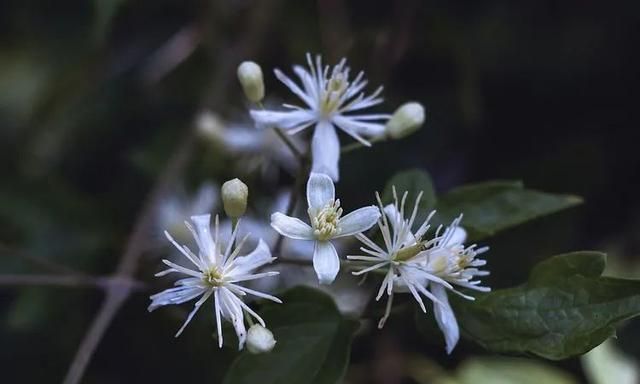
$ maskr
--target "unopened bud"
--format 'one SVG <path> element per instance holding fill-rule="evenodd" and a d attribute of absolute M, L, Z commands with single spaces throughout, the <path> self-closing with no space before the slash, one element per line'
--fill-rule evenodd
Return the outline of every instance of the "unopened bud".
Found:
<path fill-rule="evenodd" d="M 419 129 L 425 121 L 425 114 L 423 106 L 419 103 L 415 102 L 408 102 L 399 107 L 394 113 L 386 125 L 386 134 L 393 139 L 401 139 L 411 134 Z"/>
<path fill-rule="evenodd" d="M 255 103 L 260 102 L 264 97 L 264 86 L 262 70 L 260 66 L 254 62 L 249 61 L 245 61 L 238 66 L 237 73 L 238 79 L 241 84 L 246 97 L 251 101 Z"/>
<path fill-rule="evenodd" d="M 209 140 L 217 142 L 221 140 L 223 136 L 224 127 L 224 123 L 218 114 L 207 110 L 200 113 L 197 117 L 195 123 L 198 134 L 203 138 Z"/>
<path fill-rule="evenodd" d="M 243 216 L 246 210 L 249 191 L 247 185 L 237 178 L 235 178 L 224 183 L 221 190 L 224 209 L 227 215 L 232 218 L 237 218 Z"/>
<path fill-rule="evenodd" d="M 259 324 L 253 324 L 249 329 L 247 334 L 247 338 L 246 345 L 249 352 L 256 354 L 270 352 L 274 347 L 276 343 L 272 332 L 268 329 L 264 327 Z"/>

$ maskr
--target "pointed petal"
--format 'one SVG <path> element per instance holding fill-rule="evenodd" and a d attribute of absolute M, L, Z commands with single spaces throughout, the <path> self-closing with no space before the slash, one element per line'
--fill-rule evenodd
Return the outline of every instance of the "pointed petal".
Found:
<path fill-rule="evenodd" d="M 277 78 L 295 94 L 302 100 L 306 103 L 309 108 L 313 108 L 314 104 L 314 100 L 311 95 L 306 94 L 295 82 L 278 69 L 275 69 L 274 72 Z"/>
<path fill-rule="evenodd" d="M 327 174 L 311 172 L 307 185 L 307 199 L 309 208 L 318 210 L 333 202 L 335 198 L 335 187 L 331 178 Z"/>
<path fill-rule="evenodd" d="M 195 225 L 195 229 L 197 233 L 196 241 L 199 247 L 201 254 L 205 256 L 208 260 L 214 261 L 215 251 L 215 246 L 210 230 L 210 217 L 209 213 L 204 215 L 200 215 L 192 216 L 191 219 Z"/>
<path fill-rule="evenodd" d="M 453 311 L 449 303 L 445 287 L 439 284 L 430 284 L 432 294 L 441 302 L 439 303 L 434 302 L 434 313 L 437 322 L 444 335 L 446 346 L 446 350 L 448 354 L 451 354 L 459 339 L 459 327 Z"/>
<path fill-rule="evenodd" d="M 234 260 L 230 269 L 227 275 L 230 277 L 242 275 L 250 273 L 256 269 L 272 261 L 271 253 L 267 244 L 261 239 L 260 239 L 256 248 L 250 253 L 244 256 L 238 257 Z"/>
<path fill-rule="evenodd" d="M 302 240 L 313 240 L 314 238 L 312 228 L 307 224 L 296 218 L 290 217 L 278 212 L 271 215 L 271 225 L 277 232 L 286 237 Z"/>
<path fill-rule="evenodd" d="M 256 127 L 260 129 L 278 127 L 287 130 L 295 129 L 308 124 L 316 118 L 314 116 L 310 111 L 304 110 L 278 111 L 262 110 L 252 110 L 250 113 L 256 125 Z"/>
<path fill-rule="evenodd" d="M 466 240 L 467 234 L 465 230 L 461 227 L 455 227 L 455 228 L 451 230 L 453 231 L 449 236 L 448 240 L 445 246 L 448 246 L 460 244 L 464 244 L 465 240 Z"/>
<path fill-rule="evenodd" d="M 357 120 L 349 116 L 337 115 L 333 117 L 332 121 L 342 129 L 346 131 L 351 131 L 356 133 L 362 135 L 370 137 L 381 135 L 385 132 L 385 125 L 377 123 L 371 123 L 363 121 Z M 366 119 L 366 114 L 360 117 Z"/>
<path fill-rule="evenodd" d="M 367 230 L 373 226 L 376 223 L 380 216 L 380 211 L 375 205 L 361 208 L 350 213 L 343 217 L 339 221 L 340 233 L 337 237 L 350 236 Z"/>
<path fill-rule="evenodd" d="M 340 263 L 336 249 L 329 241 L 316 241 L 313 259 L 313 265 L 317 275 L 320 284 L 329 284 L 333 282 L 339 271 L 340 267 Z"/>
<path fill-rule="evenodd" d="M 312 153 L 313 157 L 312 168 L 312 172 L 325 173 L 334 181 L 338 181 L 339 177 L 338 163 L 340 156 L 340 145 L 338 137 L 334 127 L 329 122 L 321 121 L 316 126 L 312 139 Z"/>

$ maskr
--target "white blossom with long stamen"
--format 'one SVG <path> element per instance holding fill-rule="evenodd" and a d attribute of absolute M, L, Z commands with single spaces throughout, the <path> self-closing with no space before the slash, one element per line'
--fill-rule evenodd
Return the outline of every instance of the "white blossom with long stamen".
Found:
<path fill-rule="evenodd" d="M 167 289 L 150 297 L 152 301 L 147 310 L 152 311 L 162 306 L 182 303 L 199 298 L 183 325 L 176 334 L 176 338 L 180 335 L 206 300 L 213 295 L 215 314 L 219 346 L 223 346 L 222 319 L 230 321 L 233 325 L 239 340 L 238 348 L 242 349 L 246 340 L 245 314 L 256 319 L 262 326 L 266 326 L 262 318 L 243 302 L 242 298 L 248 294 L 281 303 L 281 300 L 273 296 L 247 288 L 241 283 L 261 278 L 277 275 L 278 272 L 253 273 L 255 270 L 275 260 L 271 255 L 269 248 L 261 239 L 253 251 L 246 255 L 238 256 L 247 237 L 246 236 L 234 247 L 239 224 L 232 233 L 226 247 L 222 249 L 217 215 L 213 237 L 210 230 L 210 215 L 191 216 L 194 226 L 187 222 L 185 224 L 194 237 L 199 249 L 198 255 L 194 254 L 187 246 L 179 244 L 165 231 L 166 238 L 178 249 L 191 265 L 187 267 L 168 260 L 162 260 L 169 268 L 156 274 L 159 278 L 173 272 L 187 276 L 176 281 L 174 288 Z"/>
<path fill-rule="evenodd" d="M 390 313 L 394 292 L 410 292 L 425 313 L 427 311 L 421 296 L 426 297 L 433 302 L 436 319 L 445 336 L 448 354 L 452 351 L 459 338 L 459 330 L 455 316 L 449 303 L 446 291 L 450 290 L 468 299 L 474 298 L 456 290 L 453 285 L 485 292 L 490 288 L 481 287 L 475 276 L 486 276 L 488 272 L 479 270 L 486 262 L 475 257 L 489 248 L 477 248 L 476 244 L 465 248 L 463 244 L 466 238 L 466 232 L 459 226 L 462 215 L 456 219 L 441 233 L 442 227 L 438 228 L 433 239 L 422 240 L 429 228 L 429 222 L 435 211 L 430 214 L 416 232 L 412 232 L 417 213 L 419 202 L 422 194 L 418 195 L 410 218 L 406 220 L 404 208 L 407 196 L 406 191 L 399 202 L 395 187 L 393 189 L 394 203 L 383 207 L 379 195 L 377 197 L 380 209 L 384 214 L 378 224 L 385 246 L 380 246 L 362 234 L 356 237 L 365 245 L 359 249 L 367 255 L 346 256 L 350 260 L 364 262 L 366 266 L 353 274 L 358 275 L 384 268 L 387 270 L 375 300 L 379 300 L 386 291 L 388 298 L 385 314 L 379 323 L 379 328 L 383 326 Z"/>
<path fill-rule="evenodd" d="M 426 271 L 424 267 L 424 259 L 419 255 L 435 241 L 433 240 L 425 242 L 421 239 L 429 229 L 429 222 L 434 212 L 429 215 L 417 231 L 413 234 L 412 229 L 416 218 L 422 193 L 418 194 L 410 219 L 405 219 L 405 204 L 407 195 L 406 191 L 400 201 L 393 187 L 394 203 L 383 207 L 379 194 L 376 193 L 380 211 L 384 213 L 378 221 L 378 227 L 383 237 L 384 245 L 380 246 L 361 233 L 355 237 L 365 245 L 359 249 L 367 255 L 350 255 L 346 257 L 350 260 L 363 262 L 370 265 L 362 268 L 352 274 L 359 275 L 384 268 L 387 270 L 375 300 L 379 300 L 386 293 L 388 297 L 387 307 L 384 315 L 379 322 L 379 328 L 383 327 L 389 315 L 393 300 L 394 291 L 410 292 L 422 310 L 426 313 L 426 308 L 422 296 L 435 302 L 439 300 L 425 288 L 430 281 L 444 284 L 449 287 L 448 283 L 439 277 Z"/>
<path fill-rule="evenodd" d="M 286 111 L 262 110 L 252 110 L 251 115 L 258 128 L 278 127 L 294 134 L 312 126 L 314 130 L 311 146 L 313 158 L 312 171 L 329 175 L 336 182 L 339 178 L 338 164 L 340 155 L 340 145 L 336 129 L 338 128 L 365 146 L 370 146 L 369 138 L 381 135 L 385 132 L 385 123 L 390 118 L 390 114 L 366 114 L 357 112 L 381 103 L 383 99 L 379 96 L 382 91 L 382 86 L 366 97 L 362 91 L 367 83 L 362 70 L 351 82 L 349 79 L 350 69 L 346 64 L 346 59 L 342 59 L 338 64 L 332 67 L 323 64 L 319 55 L 313 60 L 311 55 L 307 54 L 308 69 L 295 65 L 293 69 L 301 83 L 302 87 L 278 69 L 274 71 L 277 78 L 303 101 L 304 106 L 284 104 Z"/>

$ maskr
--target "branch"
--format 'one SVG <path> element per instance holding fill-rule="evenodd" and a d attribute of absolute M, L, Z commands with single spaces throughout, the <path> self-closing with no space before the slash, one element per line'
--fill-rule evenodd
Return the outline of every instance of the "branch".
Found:
<path fill-rule="evenodd" d="M 20 286 L 24 285 L 31 286 L 49 286 L 72 287 L 91 287 L 103 289 L 108 289 L 112 286 L 126 287 L 136 290 L 144 288 L 145 284 L 132 279 L 128 279 L 107 277 L 98 277 L 82 275 L 46 275 L 24 274 L 5 274 L 0 276 L 0 286 Z"/>

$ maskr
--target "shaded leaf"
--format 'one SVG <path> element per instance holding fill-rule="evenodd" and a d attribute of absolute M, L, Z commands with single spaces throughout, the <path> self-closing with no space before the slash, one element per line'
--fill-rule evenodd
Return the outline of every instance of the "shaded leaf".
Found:
<path fill-rule="evenodd" d="M 615 333 L 615 327 L 623 321 L 640 314 L 640 281 L 600 277 L 605 265 L 605 255 L 598 252 L 577 252 L 555 256 L 535 266 L 527 283 L 514 288 L 497 290 L 487 294 L 479 294 L 474 302 L 452 296 L 452 305 L 463 333 L 484 347 L 495 352 L 519 354 L 534 354 L 546 358 L 556 360 L 583 354 L 601 343 Z"/>
<path fill-rule="evenodd" d="M 394 201 L 392 187 L 395 186 L 399 200 L 405 192 L 408 192 L 406 202 L 407 209 L 412 209 L 419 192 L 423 192 L 419 208 L 418 218 L 426 218 L 429 212 L 435 208 L 437 201 L 436 194 L 432 180 L 429 174 L 425 171 L 418 169 L 413 169 L 400 172 L 396 174 L 387 181 L 382 197 L 383 204 L 391 203 Z"/>
<path fill-rule="evenodd" d="M 289 291 L 282 297 L 284 304 L 267 304 L 262 312 L 262 316 L 273 333 L 277 341 L 275 348 L 269 353 L 254 355 L 246 351 L 241 353 L 231 366 L 224 381 L 225 384 L 255 383 L 268 384 L 294 384 L 298 383 L 321 384 L 339 383 L 345 372 L 350 352 L 351 342 L 357 323 L 342 316 L 329 296 L 310 288 L 299 287 Z"/>
<path fill-rule="evenodd" d="M 549 214 L 580 204 L 583 199 L 572 195 L 557 195 L 526 189 L 521 182 L 513 181 L 491 181 L 459 187 L 440 197 L 436 208 L 438 212 L 436 219 L 439 223 L 446 224 L 462 213 L 464 214 L 462 225 L 468 231 L 471 238 L 477 239 L 489 236 L 506 229 Z"/>

